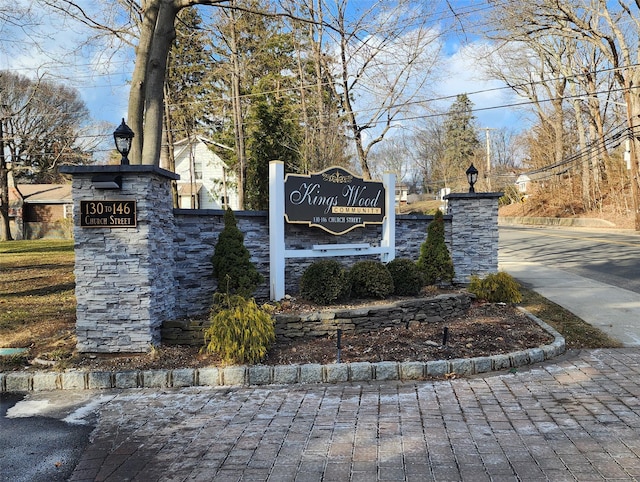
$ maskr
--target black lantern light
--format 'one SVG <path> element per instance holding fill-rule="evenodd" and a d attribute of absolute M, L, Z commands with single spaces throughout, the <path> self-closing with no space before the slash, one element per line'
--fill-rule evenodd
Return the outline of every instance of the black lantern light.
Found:
<path fill-rule="evenodd" d="M 474 167 L 473 162 L 467 170 L 466 169 L 466 174 L 469 185 L 469 193 L 475 193 L 474 185 L 477 181 L 478 177 L 478 170 Z"/>
<path fill-rule="evenodd" d="M 122 122 L 118 128 L 113 132 L 116 147 L 118 151 L 122 156 L 121 163 L 123 165 L 128 165 L 129 163 L 127 156 L 130 151 L 132 143 L 132 140 L 135 134 L 126 124 L 123 117 Z"/>

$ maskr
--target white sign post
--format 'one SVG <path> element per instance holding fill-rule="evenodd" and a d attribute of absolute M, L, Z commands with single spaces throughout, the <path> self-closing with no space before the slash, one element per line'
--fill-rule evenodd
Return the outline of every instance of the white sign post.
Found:
<path fill-rule="evenodd" d="M 395 175 L 391 173 L 385 173 L 383 177 L 383 183 L 385 191 L 385 215 L 382 225 L 382 238 L 379 246 L 372 246 L 368 243 L 352 244 L 332 244 L 314 245 L 307 249 L 297 250 L 286 250 L 284 230 L 285 226 L 285 180 L 284 165 L 281 161 L 271 161 L 269 168 L 269 231 L 270 253 L 270 294 L 271 300 L 278 301 L 285 297 L 285 262 L 287 258 L 301 258 L 351 256 L 379 255 L 382 262 L 389 262 L 395 258 Z"/>

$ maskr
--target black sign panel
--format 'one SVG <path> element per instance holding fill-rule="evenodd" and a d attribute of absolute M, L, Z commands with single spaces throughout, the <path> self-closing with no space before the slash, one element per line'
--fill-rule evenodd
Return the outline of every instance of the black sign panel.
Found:
<path fill-rule="evenodd" d="M 80 201 L 81 210 L 80 227 L 98 227 L 123 228 L 136 226 L 136 201 L 126 200 L 95 200 L 91 201 Z"/>
<path fill-rule="evenodd" d="M 319 227 L 327 232 L 337 235 L 343 234 L 357 227 L 362 227 L 368 224 L 382 224 L 385 216 L 385 191 L 383 183 L 364 180 L 339 167 L 332 167 L 321 172 L 308 175 L 298 175 L 288 174 L 285 178 L 285 216 L 288 223 L 301 223 Z"/>

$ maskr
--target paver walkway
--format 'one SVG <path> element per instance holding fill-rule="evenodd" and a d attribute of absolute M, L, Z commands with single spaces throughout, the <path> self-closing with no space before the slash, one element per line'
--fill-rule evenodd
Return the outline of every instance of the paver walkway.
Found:
<path fill-rule="evenodd" d="M 614 350 L 585 351 L 514 373 L 435 382 L 345 384 L 247 388 L 188 388 L 176 390 L 138 390 L 110 391 L 111 399 L 101 407 L 92 443 L 88 446 L 71 480 L 251 481 L 490 481 L 639 480 L 640 476 L 640 350 L 630 348 Z"/>

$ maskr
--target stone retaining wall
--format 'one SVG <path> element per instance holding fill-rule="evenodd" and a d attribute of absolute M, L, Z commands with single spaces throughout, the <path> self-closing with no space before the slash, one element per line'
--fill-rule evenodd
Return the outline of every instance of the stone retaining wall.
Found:
<path fill-rule="evenodd" d="M 302 315 L 292 314 L 283 314 L 276 316 L 276 336 L 291 339 L 306 337 L 320 337 L 335 334 L 339 328 L 346 334 L 358 334 L 400 325 L 408 326 L 413 323 L 420 323 L 439 322 L 462 314 L 468 310 L 471 304 L 471 297 L 467 294 L 458 294 L 454 295 L 441 295 L 433 298 L 405 300 L 383 305 L 378 305 L 346 310 L 325 310 Z"/>
<path fill-rule="evenodd" d="M 387 304 L 372 305 L 351 309 L 327 309 L 304 314 L 279 314 L 275 316 L 275 329 L 277 338 L 294 339 L 303 337 L 312 338 L 335 334 L 339 328 L 345 333 L 368 333 L 372 331 L 401 324 L 407 326 L 413 323 L 437 322 L 461 315 L 468 310 L 471 304 L 471 297 L 468 293 L 439 295 L 431 298 L 420 298 L 403 300 Z M 204 346 L 203 330 L 209 325 L 208 320 L 196 319 L 197 320 L 184 319 L 164 322 L 162 329 L 162 343 L 169 345 L 181 345 Z"/>
<path fill-rule="evenodd" d="M 471 358 L 422 362 L 371 362 L 266 366 L 262 365 L 246 366 L 211 367 L 197 369 L 185 368 L 170 370 L 154 370 L 111 372 L 92 372 L 80 370 L 70 370 L 63 372 L 16 372 L 0 373 L 0 392 L 24 392 L 42 390 L 75 389 L 178 388 L 192 386 L 250 386 L 277 384 L 363 382 L 397 380 L 409 381 L 433 378 L 443 378 L 447 375 L 454 374 L 461 376 L 508 370 L 551 359 L 565 352 L 565 340 L 558 332 L 531 314 L 526 314 L 532 321 L 537 323 L 555 337 L 554 341 L 550 344 L 511 353 Z"/>
<path fill-rule="evenodd" d="M 213 269 L 211 260 L 219 234 L 224 226 L 224 210 L 187 210 L 174 210 L 175 226 L 174 244 L 175 274 L 177 282 L 176 303 L 176 318 L 194 316 L 209 311 L 213 294 L 217 287 L 217 282 L 212 275 Z M 264 300 L 269 299 L 269 268 L 268 217 L 266 211 L 239 211 L 234 213 L 238 227 L 244 235 L 244 245 L 251 254 L 251 260 L 265 280 L 255 293 L 256 298 Z M 285 229 L 286 249 L 305 249 L 315 244 L 350 243 L 368 243 L 378 247 L 382 236 L 380 226 L 368 226 L 345 234 L 338 238 L 319 229 L 314 229 L 304 226 L 286 224 Z M 434 219 L 432 215 L 396 215 L 396 258 L 404 257 L 417 261 L 422 243 L 426 240 L 428 224 Z M 297 295 L 301 276 L 309 265 L 321 258 L 296 258 L 286 260 L 286 294 Z M 376 256 L 336 257 L 338 261 L 348 266 L 365 259 L 380 259 Z M 446 245 L 451 245 L 451 216 L 444 216 Z"/>

